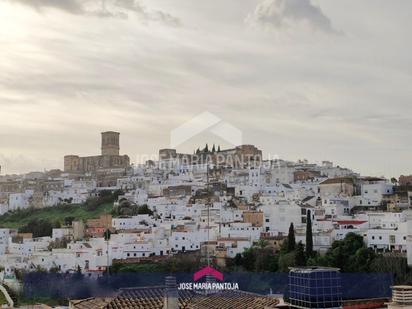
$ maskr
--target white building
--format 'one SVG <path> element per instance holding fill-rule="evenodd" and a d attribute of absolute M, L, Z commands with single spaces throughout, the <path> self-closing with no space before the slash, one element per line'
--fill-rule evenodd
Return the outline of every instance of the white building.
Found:
<path fill-rule="evenodd" d="M 407 222 L 399 223 L 396 229 L 384 229 L 380 228 L 370 229 L 367 232 L 367 243 L 368 247 L 375 249 L 377 251 L 393 251 L 406 253 L 407 249 L 407 238 L 408 234 L 407 229 Z"/>
<path fill-rule="evenodd" d="M 151 226 L 153 226 L 153 218 L 148 215 L 139 215 L 135 216 L 126 218 L 113 218 L 112 221 L 112 227 L 116 229 L 117 230 L 122 230 L 141 229 L 145 229 Z"/>
<path fill-rule="evenodd" d="M 8 202 L 9 207 L 8 209 L 9 211 L 13 211 L 19 209 L 24 209 L 29 207 L 30 203 L 30 199 L 32 198 L 33 194 L 33 190 L 26 190 L 25 192 L 21 193 L 11 193 L 9 196 L 9 204 Z"/>

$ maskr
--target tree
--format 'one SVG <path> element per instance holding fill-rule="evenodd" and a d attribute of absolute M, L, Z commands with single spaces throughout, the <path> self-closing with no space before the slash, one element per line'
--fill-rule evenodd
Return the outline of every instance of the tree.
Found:
<path fill-rule="evenodd" d="M 137 214 L 147 214 L 151 216 L 153 215 L 153 211 L 148 207 L 149 206 L 145 204 L 143 205 L 139 207 L 138 206 Z"/>
<path fill-rule="evenodd" d="M 72 223 L 76 218 L 73 216 L 67 216 L 69 217 L 65 217 L 64 220 L 64 225 L 68 226 L 72 225 Z"/>
<path fill-rule="evenodd" d="M 284 255 L 281 255 L 279 258 L 279 270 L 282 272 L 287 272 L 289 271 L 289 267 L 294 267 L 295 265 L 295 252 L 291 252 Z"/>
<path fill-rule="evenodd" d="M 296 246 L 296 242 L 295 238 L 294 227 L 293 223 L 291 223 L 289 229 L 287 241 L 287 252 L 291 252 L 295 250 Z"/>
<path fill-rule="evenodd" d="M 218 147 L 217 151 L 220 152 L 221 150 L 220 145 L 218 145 Z"/>
<path fill-rule="evenodd" d="M 237 266 L 241 266 L 242 264 L 242 254 L 238 253 L 237 253 L 234 259 L 234 265 Z"/>
<path fill-rule="evenodd" d="M 253 247 L 246 249 L 245 250 L 242 255 L 242 266 L 248 271 L 253 271 L 255 267 L 256 258 L 255 251 Z"/>
<path fill-rule="evenodd" d="M 53 228 L 61 228 L 61 224 L 59 220 L 55 220 L 53 224 Z"/>
<path fill-rule="evenodd" d="M 126 216 L 130 216 L 134 215 L 133 212 L 133 206 L 130 201 L 126 199 L 123 199 L 119 201 L 118 206 L 114 208 L 112 212 L 113 212 L 114 215 Z"/>
<path fill-rule="evenodd" d="M 212 151 L 213 154 L 216 150 L 215 148 L 215 144 L 213 144 Z"/>
<path fill-rule="evenodd" d="M 347 267 L 347 271 L 352 272 L 370 272 L 371 266 L 371 264 L 375 258 L 375 252 L 370 248 L 362 247 L 357 250 L 356 253 L 349 258 L 349 264 Z"/>
<path fill-rule="evenodd" d="M 88 198 L 85 204 L 87 210 L 89 211 L 93 211 L 97 209 L 100 204 L 99 200 L 100 199 L 95 197 L 91 197 L 89 198 Z"/>
<path fill-rule="evenodd" d="M 295 255 L 295 265 L 298 266 L 306 266 L 306 261 L 305 248 L 302 242 L 300 241 L 297 245 Z"/>
<path fill-rule="evenodd" d="M 48 248 L 51 252 L 52 249 L 62 249 L 67 248 L 67 244 L 70 242 L 66 237 L 62 237 L 64 238 L 57 239 L 53 241 L 51 241 L 48 247 Z"/>
<path fill-rule="evenodd" d="M 207 142 L 206 145 L 204 149 L 204 152 L 209 152 L 208 146 Z"/>
<path fill-rule="evenodd" d="M 82 272 L 82 269 L 80 265 L 77 265 L 76 270 L 73 275 L 72 278 L 73 280 L 78 281 L 83 281 L 81 280 L 85 277 L 84 276 Z"/>
<path fill-rule="evenodd" d="M 410 284 L 412 281 L 412 272 L 408 265 L 406 257 L 397 256 L 396 254 L 390 254 L 388 255 L 375 257 L 375 258 L 370 264 L 370 271 L 375 272 L 385 273 L 389 273 L 393 274 L 395 284 Z"/>
<path fill-rule="evenodd" d="M 332 246 L 327 252 L 323 259 L 319 259 L 324 263 L 319 263 L 323 266 L 327 266 L 340 268 L 344 272 L 349 272 L 364 271 L 369 268 L 368 264 L 370 264 L 373 258 L 370 254 L 373 254 L 372 250 L 366 248 L 363 241 L 363 237 L 354 233 L 348 233 L 343 240 L 333 242 Z"/>
<path fill-rule="evenodd" d="M 268 246 L 268 242 L 261 240 L 255 244 L 251 247 L 244 250 L 243 254 L 237 254 L 232 262 L 233 266 L 237 267 L 241 266 L 244 270 L 251 271 L 261 272 L 270 271 L 278 271 L 278 261 L 276 256 L 272 248 Z M 230 266 L 227 264 L 228 268 Z"/>
<path fill-rule="evenodd" d="M 104 237 L 105 241 L 109 241 L 111 237 L 111 233 L 110 229 L 107 229 L 104 233 Z"/>
<path fill-rule="evenodd" d="M 312 257 L 313 255 L 313 242 L 312 227 L 311 216 L 311 212 L 309 209 L 307 212 L 306 232 L 306 256 L 308 257 Z"/>
<path fill-rule="evenodd" d="M 19 232 L 24 233 L 32 233 L 34 238 L 38 237 L 51 236 L 52 234 L 52 230 L 55 226 L 49 220 L 45 219 L 31 219 L 26 225 L 22 226 L 19 230 Z"/>
<path fill-rule="evenodd" d="M 254 271 L 257 272 L 273 271 L 273 268 L 277 268 L 278 267 L 274 267 L 274 262 L 276 262 L 273 251 L 271 248 L 267 247 L 258 247 L 254 250 L 255 252 L 255 260 Z"/>
<path fill-rule="evenodd" d="M 398 183 L 398 180 L 394 177 L 391 178 L 391 183 L 395 185 Z"/>

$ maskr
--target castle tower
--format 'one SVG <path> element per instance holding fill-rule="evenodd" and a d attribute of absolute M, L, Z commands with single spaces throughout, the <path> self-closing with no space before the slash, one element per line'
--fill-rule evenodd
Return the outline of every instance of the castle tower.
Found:
<path fill-rule="evenodd" d="M 102 141 L 101 150 L 102 155 L 112 155 L 118 156 L 120 147 L 119 146 L 119 137 L 120 133 L 111 131 L 106 131 L 108 132 L 103 132 L 101 133 L 102 137 Z"/>

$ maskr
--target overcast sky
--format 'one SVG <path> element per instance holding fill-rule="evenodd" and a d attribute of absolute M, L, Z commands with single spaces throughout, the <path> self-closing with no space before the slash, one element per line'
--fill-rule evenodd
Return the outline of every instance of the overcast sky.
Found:
<path fill-rule="evenodd" d="M 313 162 L 328 160 L 366 174 L 392 176 L 412 173 L 412 58 L 411 54 L 412 20 L 412 0 L 344 0 L 211 0 L 205 1 L 183 0 L 1 0 L 0 5 L 0 162 L 3 174 L 63 167 L 63 155 L 68 154 L 91 155 L 100 153 L 100 131 L 115 130 L 121 132 L 121 152 L 128 154 L 134 162 L 143 154 L 152 154 L 170 145 L 170 131 L 204 111 L 209 112 L 243 131 L 243 143 L 254 144 L 268 154 L 291 160 L 306 158 Z M 225 143 L 209 133 L 192 138 L 179 149 L 188 152 L 206 141 L 210 143 Z"/>

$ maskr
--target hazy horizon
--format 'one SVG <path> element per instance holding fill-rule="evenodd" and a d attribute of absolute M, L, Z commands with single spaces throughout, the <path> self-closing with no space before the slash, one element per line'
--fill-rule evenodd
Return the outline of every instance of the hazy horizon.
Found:
<path fill-rule="evenodd" d="M 3 26 L 0 30 L 0 155 L 1 175 L 57 168 L 63 169 L 63 155 L 100 155 L 100 132 L 108 130 L 120 131 L 121 154 L 128 154 L 133 162 L 140 156 L 156 154 L 158 149 L 170 147 L 170 131 L 203 112 L 208 111 L 241 130 L 243 144 L 254 144 L 266 154 L 288 160 L 308 159 L 311 163 L 327 160 L 365 175 L 396 177 L 402 174 L 412 174 L 410 134 L 412 130 L 412 65 L 410 47 L 412 2 L 400 1 L 395 5 L 387 1 L 285 0 L 235 0 L 202 2 L 187 0 L 105 0 L 101 2 L 89 0 L 8 0 L 0 2 L 0 17 Z M 190 152 L 207 142 L 230 146 L 213 134 L 205 133 L 181 145 L 177 150 Z"/>

